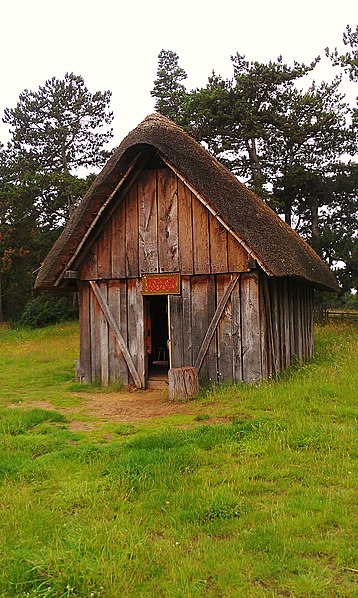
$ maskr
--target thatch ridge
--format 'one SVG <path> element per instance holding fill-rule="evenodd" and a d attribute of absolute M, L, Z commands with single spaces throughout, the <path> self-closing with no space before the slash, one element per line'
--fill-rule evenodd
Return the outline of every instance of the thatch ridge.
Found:
<path fill-rule="evenodd" d="M 251 251 L 254 256 L 270 275 L 280 277 L 292 277 L 306 281 L 320 288 L 338 289 L 336 278 L 326 265 L 306 242 L 271 210 L 261 199 L 248 189 L 230 172 L 175 123 L 158 114 L 151 114 L 127 135 L 111 157 L 86 194 L 78 208 L 48 255 L 38 275 L 35 286 L 39 288 L 52 288 L 74 253 L 101 206 L 114 189 L 132 161 L 144 147 L 151 146 L 160 152 L 177 170 L 209 203 L 229 227 L 233 229 Z"/>

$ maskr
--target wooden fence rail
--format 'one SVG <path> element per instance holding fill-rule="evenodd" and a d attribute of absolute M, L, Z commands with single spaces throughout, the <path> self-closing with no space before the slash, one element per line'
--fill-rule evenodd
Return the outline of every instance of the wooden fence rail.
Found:
<path fill-rule="evenodd" d="M 314 307 L 314 321 L 320 323 L 339 319 L 346 320 L 351 320 L 353 321 L 358 320 L 358 310 L 345 310 L 331 309 L 319 307 Z"/>

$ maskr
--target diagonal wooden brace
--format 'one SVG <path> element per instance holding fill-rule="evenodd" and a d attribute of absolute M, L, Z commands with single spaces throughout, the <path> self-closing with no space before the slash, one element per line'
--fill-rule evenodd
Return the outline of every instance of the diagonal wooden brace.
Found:
<path fill-rule="evenodd" d="M 236 275 L 232 277 L 232 278 L 217 308 L 206 333 L 194 365 L 197 369 L 199 371 L 209 347 L 212 338 L 228 301 L 238 280 L 241 275 Z"/>
<path fill-rule="evenodd" d="M 94 293 L 100 307 L 116 339 L 135 383 L 138 388 L 142 388 L 143 386 L 142 382 L 133 361 L 126 344 L 121 334 L 117 323 L 114 318 L 104 297 L 97 283 L 90 280 L 89 283 Z"/>

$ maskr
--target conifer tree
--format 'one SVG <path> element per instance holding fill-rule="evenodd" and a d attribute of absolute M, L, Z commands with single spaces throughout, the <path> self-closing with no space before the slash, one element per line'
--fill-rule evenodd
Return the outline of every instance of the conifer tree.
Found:
<path fill-rule="evenodd" d="M 181 113 L 187 93 L 185 87 L 182 83 L 187 77 L 186 72 L 179 65 L 179 56 L 173 51 L 162 49 L 158 56 L 158 64 L 157 75 L 151 95 L 156 99 L 155 106 L 155 110 L 161 114 L 170 118 L 176 122 L 180 122 Z"/>

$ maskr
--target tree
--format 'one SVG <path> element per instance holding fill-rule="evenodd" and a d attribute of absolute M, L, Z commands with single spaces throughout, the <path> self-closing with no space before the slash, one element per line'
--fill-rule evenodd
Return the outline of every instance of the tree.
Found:
<path fill-rule="evenodd" d="M 319 60 L 318 56 L 309 66 L 295 62 L 289 67 L 280 56 L 275 62 L 263 63 L 252 61 L 237 53 L 232 59 L 234 78 L 226 80 L 214 72 L 209 78 L 206 87 L 194 90 L 183 97 L 179 113 L 179 123 L 221 161 L 257 193 L 291 225 L 295 225 L 317 251 L 331 264 L 344 260 L 346 270 L 340 273 L 342 282 L 354 279 L 356 253 L 353 248 L 356 222 L 356 178 L 351 178 L 354 168 L 343 162 L 344 155 L 352 155 L 356 146 L 356 113 L 350 109 L 340 91 L 341 77 L 337 77 L 330 83 L 312 84 L 306 89 L 298 88 L 302 78 L 314 69 Z M 346 64 L 352 79 L 355 56 L 353 51 L 346 55 Z M 357 38 L 351 35 L 345 39 L 353 46 Z M 341 230 L 344 221 L 345 231 Z"/>
<path fill-rule="evenodd" d="M 341 67 L 348 74 L 351 81 L 358 81 L 358 27 L 357 25 L 354 31 L 348 24 L 344 33 L 343 34 L 343 44 L 349 48 L 344 54 L 339 54 L 337 47 L 331 52 L 328 47 L 325 49 L 326 56 L 332 60 L 333 65 Z"/>
<path fill-rule="evenodd" d="M 114 116 L 109 109 L 111 91 L 90 93 L 84 83 L 83 78 L 67 72 L 62 81 L 56 78 L 48 79 L 36 92 L 25 90 L 20 94 L 16 108 L 5 108 L 3 122 L 9 125 L 11 137 L 10 150 L 16 163 L 20 178 L 29 179 L 35 173 L 43 175 L 52 174 L 60 175 L 62 190 L 67 186 L 65 201 L 67 205 L 67 211 L 70 216 L 78 199 L 68 183 L 72 180 L 70 175 L 80 167 L 101 167 L 109 156 L 104 150 L 104 146 L 112 136 L 112 129 L 108 128 Z M 103 131 L 104 126 L 108 129 Z"/>
<path fill-rule="evenodd" d="M 275 197 L 279 199 L 278 209 L 283 212 L 287 223 L 292 226 L 293 218 L 302 220 L 306 219 L 310 224 L 309 235 L 313 245 L 318 248 L 319 224 L 319 208 L 330 203 L 332 197 L 330 192 L 332 173 L 341 156 L 350 145 L 350 133 L 346 121 L 349 110 L 339 89 L 340 81 L 339 76 L 331 84 L 323 83 L 319 85 L 313 83 L 306 92 L 292 87 L 281 96 L 279 113 L 267 139 L 265 158 Z"/>
<path fill-rule="evenodd" d="M 66 74 L 63 80 L 51 78 L 35 92 L 24 90 L 15 108 L 5 110 L 4 121 L 10 126 L 11 140 L 7 148 L 0 147 L 0 284 L 0 302 L 4 307 L 5 318 L 19 319 L 24 306 L 31 295 L 35 272 L 93 179 L 93 175 L 83 178 L 77 177 L 76 170 L 81 166 L 96 168 L 102 165 L 108 157 L 103 145 L 113 136 L 110 126 L 113 116 L 109 109 L 110 91 L 90 93 L 86 87 L 82 78 L 72 74 Z"/>
<path fill-rule="evenodd" d="M 175 52 L 162 49 L 158 56 L 158 61 L 157 78 L 154 82 L 154 88 L 150 93 L 156 99 L 155 106 L 155 110 L 161 114 L 170 118 L 175 122 L 179 122 L 184 101 L 187 93 L 185 87 L 181 82 L 187 78 L 186 72 L 178 65 L 179 57 Z"/>
<path fill-rule="evenodd" d="M 277 126 L 277 118 L 282 112 L 280 108 L 282 95 L 292 88 L 295 82 L 313 69 L 318 62 L 318 58 L 308 66 L 295 62 L 292 67 L 285 64 L 281 56 L 275 62 L 263 63 L 248 60 L 238 53 L 231 57 L 234 75 L 232 80 L 224 80 L 213 72 L 209 79 L 206 88 L 198 89 L 187 96 L 184 109 L 184 121 L 188 129 L 192 131 L 196 138 L 206 143 L 210 151 L 225 163 L 234 172 L 248 182 L 253 189 L 262 196 L 268 196 L 264 185 L 268 182 L 265 165 L 265 149 L 272 127 Z"/>

